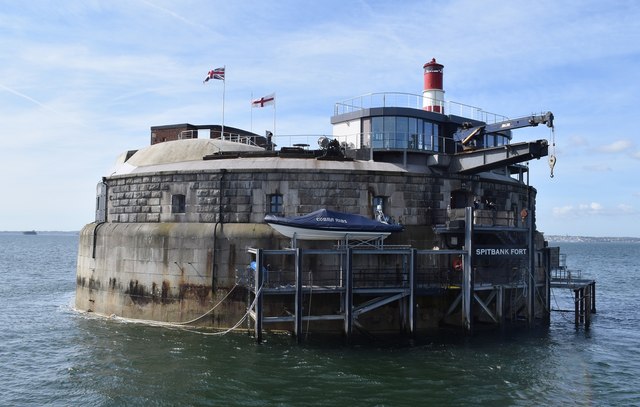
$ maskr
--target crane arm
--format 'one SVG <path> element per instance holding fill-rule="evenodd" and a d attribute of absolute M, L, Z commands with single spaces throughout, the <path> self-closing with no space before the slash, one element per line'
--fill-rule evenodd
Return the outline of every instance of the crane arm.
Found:
<path fill-rule="evenodd" d="M 466 146 L 475 138 L 489 134 L 518 128 L 538 126 L 540 124 L 544 124 L 551 128 L 554 127 L 553 121 L 554 117 L 552 112 L 548 112 L 538 115 L 531 115 L 495 123 L 472 127 L 464 127 L 457 132 L 458 138 L 461 142 L 463 146 Z"/>

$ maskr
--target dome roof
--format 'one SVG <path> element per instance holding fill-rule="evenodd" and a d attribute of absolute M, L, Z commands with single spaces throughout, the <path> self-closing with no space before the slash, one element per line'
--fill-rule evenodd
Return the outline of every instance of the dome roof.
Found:
<path fill-rule="evenodd" d="M 217 139 L 183 139 L 155 144 L 137 151 L 137 152 L 126 161 L 129 164 L 137 167 L 162 164 L 191 161 L 201 161 L 204 156 L 213 154 L 223 151 L 263 151 L 263 148 L 255 146 Z"/>
<path fill-rule="evenodd" d="M 155 144 L 136 151 L 133 154 L 129 153 L 124 153 L 119 156 L 113 169 L 110 173 L 113 174 L 130 172 L 135 168 L 177 163 L 197 161 L 202 161 L 204 156 L 214 154 L 223 151 L 264 151 L 261 147 L 218 139 L 185 139 L 181 140 L 169 141 Z"/>
<path fill-rule="evenodd" d="M 350 171 L 371 171 L 406 172 L 406 170 L 395 164 L 382 162 L 364 161 L 343 161 L 321 160 L 302 158 L 289 158 L 283 159 L 275 156 L 232 159 L 204 160 L 202 157 L 224 151 L 234 152 L 243 151 L 264 151 L 264 148 L 234 142 L 216 139 L 186 139 L 159 143 L 134 152 L 125 152 L 118 159 L 114 168 L 109 172 L 110 176 L 156 173 L 160 172 L 218 170 L 223 168 L 227 170 L 245 170 L 249 168 L 253 170 L 292 170 L 315 171 L 327 170 Z"/>

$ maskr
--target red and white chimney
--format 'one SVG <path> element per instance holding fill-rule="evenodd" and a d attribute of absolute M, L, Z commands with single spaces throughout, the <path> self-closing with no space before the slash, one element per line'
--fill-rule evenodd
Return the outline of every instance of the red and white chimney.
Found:
<path fill-rule="evenodd" d="M 434 57 L 430 62 L 424 64 L 424 79 L 423 102 L 423 109 L 425 110 L 444 114 L 444 101 L 443 78 L 443 70 L 444 66 L 436 62 Z"/>

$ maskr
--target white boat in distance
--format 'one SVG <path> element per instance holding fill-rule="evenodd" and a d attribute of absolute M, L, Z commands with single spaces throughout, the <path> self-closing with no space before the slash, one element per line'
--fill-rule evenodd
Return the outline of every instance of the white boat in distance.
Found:
<path fill-rule="evenodd" d="M 305 215 L 296 217 L 281 217 L 273 215 L 267 215 L 264 219 L 272 228 L 287 237 L 302 240 L 367 240 L 379 238 L 383 239 L 392 233 L 402 231 L 404 226 L 397 224 L 390 224 L 371 219 L 360 215 L 348 214 L 325 209 L 321 209 Z"/>

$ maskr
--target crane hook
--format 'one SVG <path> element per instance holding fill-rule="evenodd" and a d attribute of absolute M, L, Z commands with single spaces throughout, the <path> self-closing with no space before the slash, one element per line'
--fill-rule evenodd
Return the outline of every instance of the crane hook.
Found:
<path fill-rule="evenodd" d="M 556 164 L 556 159 L 555 155 L 550 155 L 548 161 L 550 169 L 550 177 L 553 178 L 554 176 L 553 172 L 555 164 Z"/>

